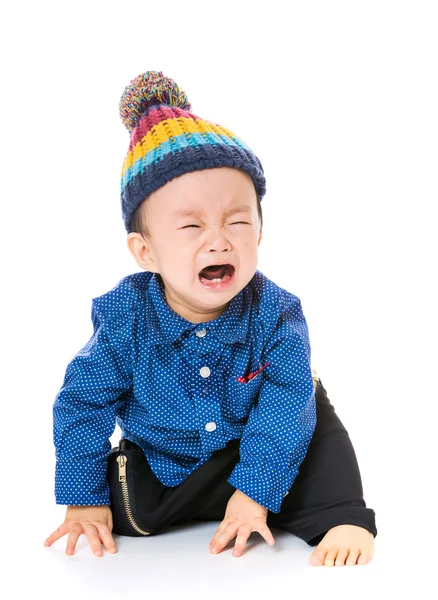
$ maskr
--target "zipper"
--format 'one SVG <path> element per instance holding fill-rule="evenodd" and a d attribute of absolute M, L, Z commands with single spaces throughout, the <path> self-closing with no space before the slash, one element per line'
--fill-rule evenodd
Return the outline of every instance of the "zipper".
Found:
<path fill-rule="evenodd" d="M 138 532 L 143 535 L 149 535 L 150 533 L 143 530 L 138 526 L 133 517 L 130 505 L 126 472 L 127 457 L 121 453 L 117 458 L 118 465 L 119 481 L 121 483 L 123 500 L 126 513 L 128 519 L 132 527 Z"/>

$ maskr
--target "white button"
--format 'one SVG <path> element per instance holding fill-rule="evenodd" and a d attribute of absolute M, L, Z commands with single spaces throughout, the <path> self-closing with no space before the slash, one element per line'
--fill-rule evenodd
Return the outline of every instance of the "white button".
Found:
<path fill-rule="evenodd" d="M 205 336 L 207 332 L 205 328 L 202 329 L 198 331 L 196 331 L 196 336 L 199 337 L 203 337 Z"/>
<path fill-rule="evenodd" d="M 217 427 L 215 422 L 210 422 L 206 424 L 205 429 L 208 431 L 214 431 L 216 428 Z"/>
<path fill-rule="evenodd" d="M 204 378 L 209 377 L 211 372 L 209 368 L 207 366 L 200 368 L 200 375 Z"/>

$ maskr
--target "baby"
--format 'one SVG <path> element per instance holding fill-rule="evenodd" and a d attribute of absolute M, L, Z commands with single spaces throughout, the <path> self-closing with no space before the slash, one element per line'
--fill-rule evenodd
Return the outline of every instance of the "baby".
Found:
<path fill-rule="evenodd" d="M 93 336 L 71 361 L 53 407 L 56 459 L 55 490 L 56 504 L 67 505 L 64 523 L 45 540 L 46 547 L 68 533 L 66 554 L 73 554 L 80 534 L 85 534 L 95 555 L 116 551 L 113 535 L 146 535 L 159 533 L 168 525 L 196 520 L 220 520 L 208 550 L 214 555 L 235 538 L 233 556 L 241 556 L 251 532 L 258 532 L 270 546 L 275 543 L 270 527 L 281 527 L 316 547 L 309 559 L 311 565 L 342 566 L 368 563 L 374 552 L 375 512 L 364 504 L 360 473 L 352 444 L 311 364 L 308 330 L 298 297 L 280 287 L 257 270 L 258 250 L 262 237 L 262 199 L 266 190 L 262 164 L 248 146 L 228 129 L 194 115 L 186 95 L 172 79 L 151 70 L 140 75 L 127 86 L 120 102 L 120 115 L 132 138 L 122 171 L 121 200 L 128 247 L 142 271 L 125 277 L 115 288 L 92 301 Z M 133 460 L 137 466 L 127 478 L 140 490 L 132 503 L 116 501 L 116 486 L 124 484 Z M 117 422 L 121 429 L 120 448 L 111 449 L 110 438 Z M 116 458 L 124 447 L 128 463 Z"/>

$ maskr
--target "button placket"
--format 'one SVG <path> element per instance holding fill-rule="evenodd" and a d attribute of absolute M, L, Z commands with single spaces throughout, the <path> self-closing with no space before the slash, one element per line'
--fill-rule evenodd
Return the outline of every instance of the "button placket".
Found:
<path fill-rule="evenodd" d="M 201 436 L 202 446 L 205 452 L 214 452 L 224 446 L 222 418 L 220 403 L 220 382 L 217 381 L 217 372 L 222 372 L 222 368 L 220 365 L 220 356 L 222 348 L 213 347 L 205 356 L 199 355 L 199 360 L 196 365 L 196 369 L 192 372 L 194 401 L 199 422 L 199 431 Z M 199 346 L 196 342 L 193 335 L 194 347 L 200 347 L 205 344 L 199 341 Z M 209 338 L 211 343 L 213 338 Z"/>

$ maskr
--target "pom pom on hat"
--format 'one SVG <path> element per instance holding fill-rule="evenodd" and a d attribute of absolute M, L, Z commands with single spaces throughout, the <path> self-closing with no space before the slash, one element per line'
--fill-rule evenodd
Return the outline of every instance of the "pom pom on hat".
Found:
<path fill-rule="evenodd" d="M 175 81 L 163 75 L 162 71 L 147 71 L 133 79 L 125 89 L 120 99 L 119 106 L 120 117 L 123 123 L 130 133 L 138 126 L 140 119 L 147 109 L 155 105 L 166 105 L 180 108 L 191 112 L 191 105 L 188 100 L 186 93 L 181 89 Z"/>

